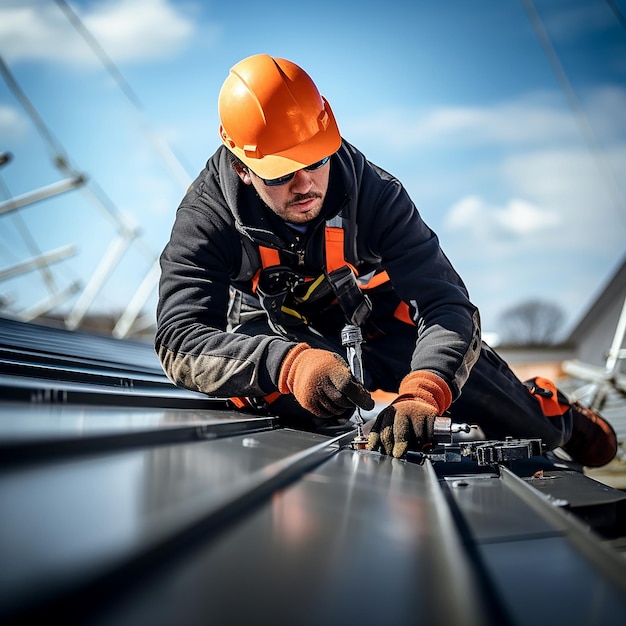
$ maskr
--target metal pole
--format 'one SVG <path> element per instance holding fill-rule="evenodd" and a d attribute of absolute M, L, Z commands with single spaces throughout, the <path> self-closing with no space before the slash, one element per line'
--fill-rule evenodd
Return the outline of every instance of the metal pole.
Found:
<path fill-rule="evenodd" d="M 124 231 L 113 240 L 88 283 L 78 299 L 74 307 L 65 320 L 66 327 L 72 330 L 77 328 L 82 320 L 92 302 L 115 267 L 134 239 L 137 235 L 137 231 Z"/>
<path fill-rule="evenodd" d="M 7 200 L 0 203 L 0 215 L 10 212 L 22 207 L 76 188 L 84 184 L 87 180 L 81 175 L 73 178 L 69 178 Z"/>
<path fill-rule="evenodd" d="M 126 309 L 117 322 L 113 330 L 113 335 L 118 338 L 126 337 L 143 306 L 157 284 L 160 273 L 160 265 L 157 259 L 151 267 Z"/>
<path fill-rule="evenodd" d="M 18 319 L 25 322 L 28 322 L 38 317 L 51 310 L 72 296 L 80 290 L 80 282 L 74 282 L 64 289 L 57 292 L 53 295 L 41 301 L 30 308 L 23 311 L 17 315 Z"/>
<path fill-rule="evenodd" d="M 622 354 L 622 347 L 626 333 L 626 296 L 625 298 L 612 343 L 606 363 L 606 370 L 607 374 L 613 374 L 617 370 L 620 359 L 624 358 Z"/>
<path fill-rule="evenodd" d="M 76 247 L 73 245 L 68 245 L 30 259 L 8 268 L 0 271 L 0 281 L 9 279 L 28 272 L 51 264 L 63 260 L 68 257 L 76 254 Z"/>

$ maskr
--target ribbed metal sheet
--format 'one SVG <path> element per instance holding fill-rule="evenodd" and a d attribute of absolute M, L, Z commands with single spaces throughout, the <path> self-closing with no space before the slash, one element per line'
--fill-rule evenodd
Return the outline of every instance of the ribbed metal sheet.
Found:
<path fill-rule="evenodd" d="M 246 416 L 229 410 L 224 402 L 173 388 L 159 370 L 150 346 L 89 337 L 53 330 L 54 342 L 47 342 L 48 329 L 0 321 L 0 512 L 0 619 L 1 623 L 42 622 L 112 626 L 146 624 L 408 624 L 476 625 L 605 624 L 626 613 L 626 559 L 595 532 L 625 535 L 625 495 L 542 458 L 507 467 L 398 460 L 347 447 L 353 433 L 328 436 L 280 428 L 275 418 Z M 89 352 L 96 346 L 107 356 L 104 366 Z M 14 336 L 28 345 L 23 352 L 15 343 Z"/>

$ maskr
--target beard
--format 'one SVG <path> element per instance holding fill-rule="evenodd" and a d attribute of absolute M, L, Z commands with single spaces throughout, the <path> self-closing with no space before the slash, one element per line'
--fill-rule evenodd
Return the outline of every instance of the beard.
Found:
<path fill-rule="evenodd" d="M 323 203 L 323 195 L 317 192 L 312 192 L 305 194 L 296 194 L 287 202 L 281 205 L 268 205 L 271 210 L 282 219 L 288 222 L 296 224 L 301 224 L 306 223 L 314 219 L 320 214 Z M 313 202 L 305 211 L 300 208 L 302 204 L 316 200 L 319 202 Z"/>

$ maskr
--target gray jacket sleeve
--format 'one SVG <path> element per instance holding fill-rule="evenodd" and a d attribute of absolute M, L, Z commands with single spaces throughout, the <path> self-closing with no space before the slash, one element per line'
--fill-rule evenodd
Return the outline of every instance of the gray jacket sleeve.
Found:
<path fill-rule="evenodd" d="M 179 208 L 170 238 L 160 258 L 162 272 L 160 281 L 155 348 L 165 372 L 175 384 L 217 397 L 250 396 L 264 396 L 276 390 L 278 373 L 285 354 L 295 344 L 277 337 L 261 335 L 252 337 L 227 331 L 230 273 L 240 262 L 241 247 L 236 230 L 216 211 L 212 211 L 208 200 L 192 190 Z"/>

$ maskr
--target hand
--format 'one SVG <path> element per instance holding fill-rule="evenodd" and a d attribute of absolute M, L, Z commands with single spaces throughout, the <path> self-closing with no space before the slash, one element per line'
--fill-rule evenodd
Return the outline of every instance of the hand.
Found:
<path fill-rule="evenodd" d="M 450 406 L 452 397 L 450 389 L 443 379 L 429 371 L 414 371 L 405 377 L 400 385 L 398 397 L 378 415 L 369 435 L 367 450 L 379 450 L 385 454 L 400 458 L 405 454 L 409 446 L 418 450 L 433 439 L 433 435 L 435 418 L 443 413 Z"/>
<path fill-rule="evenodd" d="M 375 403 L 367 389 L 353 376 L 347 364 L 338 354 L 325 350 L 313 348 L 307 344 L 301 342 L 288 352 L 283 362 L 279 375 L 278 388 L 281 393 L 291 393 L 302 407 L 318 417 L 329 417 L 342 414 L 356 405 L 366 410 L 371 410 Z"/>

